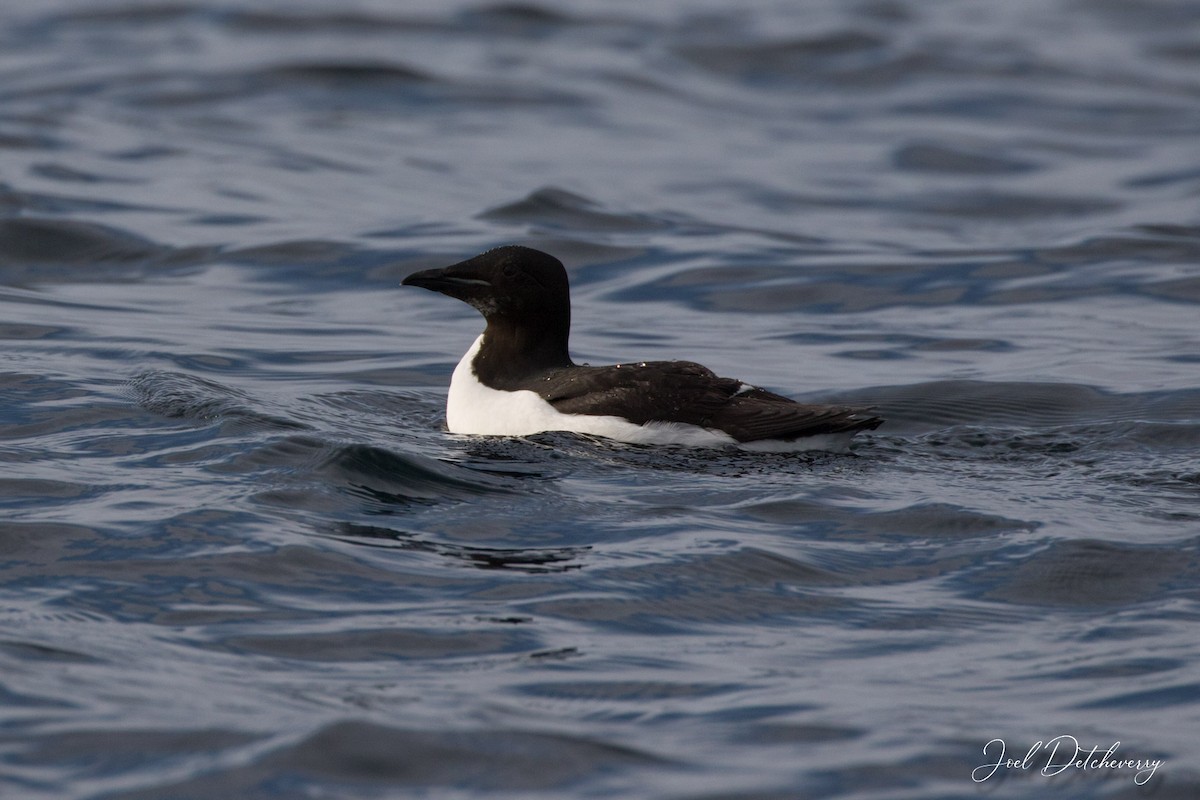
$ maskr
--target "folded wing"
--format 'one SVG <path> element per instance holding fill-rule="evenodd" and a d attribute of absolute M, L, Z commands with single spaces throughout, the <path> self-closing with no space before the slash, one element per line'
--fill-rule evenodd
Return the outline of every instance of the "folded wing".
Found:
<path fill-rule="evenodd" d="M 659 421 L 681 422 L 726 432 L 739 442 L 773 439 L 788 440 L 807 436 L 875 429 L 883 420 L 861 409 L 834 406 L 802 404 L 785 397 L 732 379 L 722 378 L 700 364 L 683 361 L 627 364 L 553 372 L 543 377 L 536 390 L 561 413 L 622 416 L 637 424 Z"/>

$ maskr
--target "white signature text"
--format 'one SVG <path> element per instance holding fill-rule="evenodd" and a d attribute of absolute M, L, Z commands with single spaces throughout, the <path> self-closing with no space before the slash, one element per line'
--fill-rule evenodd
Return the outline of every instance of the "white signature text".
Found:
<path fill-rule="evenodd" d="M 1046 740 L 1035 742 L 1022 757 L 1009 757 L 1006 753 L 1006 742 L 1000 738 L 991 739 L 982 750 L 988 761 L 972 770 L 972 780 L 981 783 L 991 778 L 1001 769 L 1027 771 L 1035 768 L 1043 777 L 1053 777 L 1069 769 L 1100 772 L 1133 770 L 1133 782 L 1139 786 L 1145 785 L 1163 763 L 1163 759 L 1146 759 L 1118 758 L 1116 754 L 1121 745 L 1119 740 L 1102 752 L 1100 745 L 1092 746 L 1090 751 L 1073 736 L 1065 734 Z"/>

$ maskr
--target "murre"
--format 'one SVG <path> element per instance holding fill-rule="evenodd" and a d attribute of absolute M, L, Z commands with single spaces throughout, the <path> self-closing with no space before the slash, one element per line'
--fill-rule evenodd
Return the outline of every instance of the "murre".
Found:
<path fill-rule="evenodd" d="M 801 403 L 734 379 L 722 378 L 699 364 L 683 361 L 652 361 L 599 366 L 576 365 L 569 356 L 570 302 L 568 278 L 561 261 L 546 253 L 522 246 L 502 246 L 448 267 L 417 272 L 404 279 L 403 284 L 429 289 L 466 302 L 482 313 L 487 326 L 454 369 L 448 396 L 446 421 L 450 433 L 519 436 L 548 431 L 569 431 L 638 444 L 709 446 L 733 445 L 762 451 L 842 450 L 856 432 L 877 428 L 884 420 L 863 409 Z"/>

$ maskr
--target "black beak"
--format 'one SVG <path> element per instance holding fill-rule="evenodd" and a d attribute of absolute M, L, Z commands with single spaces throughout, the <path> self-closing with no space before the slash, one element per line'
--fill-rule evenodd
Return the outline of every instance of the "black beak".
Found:
<path fill-rule="evenodd" d="M 490 288 L 491 284 L 476 272 L 466 267 L 464 263 L 441 268 L 419 271 L 408 276 L 402 281 L 402 285 L 416 286 L 445 294 L 449 296 L 464 300 Z"/>

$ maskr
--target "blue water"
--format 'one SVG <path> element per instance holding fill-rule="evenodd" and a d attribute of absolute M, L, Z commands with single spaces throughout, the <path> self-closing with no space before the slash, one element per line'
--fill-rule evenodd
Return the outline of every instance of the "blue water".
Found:
<path fill-rule="evenodd" d="M 258 798 L 1101 798 L 1200 797 L 1200 3 L 1108 0 L 490 3 L 486 2 L 9 0 L 0 19 L 0 791 L 3 800 Z M 482 325 L 470 307 L 398 285 L 402 276 L 509 242 L 539 246 L 567 263 L 576 300 L 572 349 L 578 361 L 683 358 L 805 400 L 873 405 L 889 421 L 845 455 L 792 456 L 629 447 L 555 433 L 518 440 L 455 438 L 441 428 L 448 375 Z M 1111 760 L 1161 761 L 1157 768 L 1065 766 L 1120 742 Z"/>

